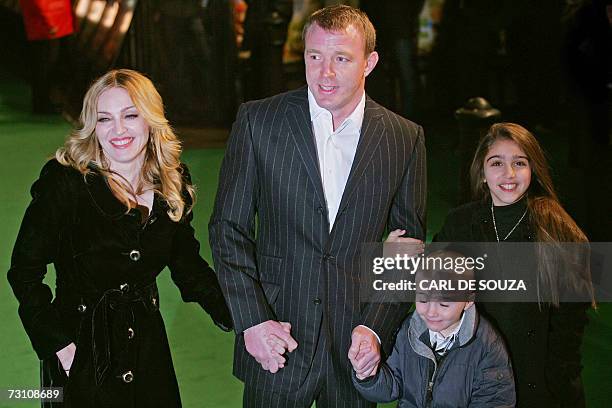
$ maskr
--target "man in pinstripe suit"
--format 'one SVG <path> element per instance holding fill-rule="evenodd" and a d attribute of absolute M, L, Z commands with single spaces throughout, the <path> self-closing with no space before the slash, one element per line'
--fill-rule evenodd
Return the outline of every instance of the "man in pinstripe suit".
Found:
<path fill-rule="evenodd" d="M 219 187 L 209 227 L 212 250 L 220 283 L 230 307 L 236 332 L 234 374 L 245 383 L 244 404 L 250 407 L 309 407 L 314 400 L 318 407 L 366 407 L 374 405 L 360 398 L 351 383 L 351 360 L 363 376 L 377 371 L 381 357 L 390 353 L 396 331 L 406 313 L 406 307 L 398 304 L 360 303 L 359 255 L 361 244 L 380 241 L 385 231 L 403 228 L 408 236 L 425 239 L 426 176 L 424 139 L 421 127 L 381 107 L 365 95 L 365 79 L 377 63 L 374 29 L 364 13 L 347 6 L 331 6 L 315 12 L 304 27 L 307 87 L 262 100 L 249 102 L 240 107 L 228 144 L 221 170 Z"/>

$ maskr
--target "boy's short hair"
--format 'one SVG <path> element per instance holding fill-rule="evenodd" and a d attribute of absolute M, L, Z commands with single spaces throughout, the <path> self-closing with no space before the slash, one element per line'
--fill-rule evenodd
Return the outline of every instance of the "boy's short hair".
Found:
<path fill-rule="evenodd" d="M 416 301 L 442 301 L 463 302 L 474 301 L 475 296 L 474 283 L 474 269 L 465 264 L 466 256 L 456 251 L 446 250 L 438 250 L 425 255 L 425 262 L 421 263 L 415 274 L 415 281 L 417 285 L 416 297 Z"/>

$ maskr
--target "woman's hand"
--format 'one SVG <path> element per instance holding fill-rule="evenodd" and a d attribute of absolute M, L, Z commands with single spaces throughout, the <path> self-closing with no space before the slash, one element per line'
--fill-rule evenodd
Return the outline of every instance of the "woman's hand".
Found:
<path fill-rule="evenodd" d="M 76 346 L 74 343 L 70 343 L 69 345 L 60 350 L 56 352 L 56 354 L 67 376 L 69 376 L 69 372 L 73 362 L 76 351 Z"/>

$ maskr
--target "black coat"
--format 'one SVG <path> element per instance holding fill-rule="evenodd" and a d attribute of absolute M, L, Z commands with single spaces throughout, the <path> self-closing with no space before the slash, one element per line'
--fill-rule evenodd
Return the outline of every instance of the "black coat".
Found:
<path fill-rule="evenodd" d="M 506 341 L 514 370 L 517 388 L 517 407 L 585 407 L 584 395 L 581 379 L 581 359 L 580 350 L 584 329 L 587 323 L 586 304 L 562 304 L 559 308 L 545 304 L 529 303 L 487 303 L 479 305 L 479 309 L 500 332 Z M 495 242 L 496 238 L 490 211 L 490 203 L 473 202 L 452 210 L 447 217 L 441 231 L 435 236 L 434 241 L 445 242 Z M 535 234 L 529 221 L 520 223 L 507 241 L 522 242 L 534 241 Z M 518 203 L 512 205 L 525 205 Z"/>
<path fill-rule="evenodd" d="M 160 313 L 156 277 L 167 265 L 184 301 L 199 302 L 220 326 L 231 326 L 228 311 L 213 271 L 199 255 L 199 245 L 191 225 L 192 213 L 187 214 L 180 222 L 173 222 L 167 214 L 167 204 L 156 194 L 150 216 L 143 221 L 140 210 L 134 209 L 126 214 L 126 209 L 113 195 L 104 178 L 94 170 L 85 177 L 76 170 L 52 160 L 43 167 L 39 180 L 31 188 L 32 200 L 26 211 L 14 249 L 8 279 L 19 302 L 19 314 L 37 355 L 43 362 L 43 385 L 64 386 L 64 407 L 179 407 L 181 403 L 163 321 Z M 63 372 L 55 353 L 72 342 L 76 343 L 77 350 L 68 379 Z M 57 275 L 55 297 L 43 281 L 48 263 L 54 264 Z M 183 166 L 183 179 L 188 180 L 189 175 Z"/>

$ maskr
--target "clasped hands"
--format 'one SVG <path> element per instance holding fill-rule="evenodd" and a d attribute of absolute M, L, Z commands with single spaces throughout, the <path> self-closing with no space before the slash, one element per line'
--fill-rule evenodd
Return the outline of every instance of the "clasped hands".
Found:
<path fill-rule="evenodd" d="M 380 348 L 380 344 L 377 338 L 372 331 L 364 326 L 356 326 L 352 333 L 352 337 L 351 346 L 348 353 L 348 357 L 355 372 L 357 378 L 360 380 L 373 376 L 377 373 L 381 359 Z M 390 232 L 388 237 L 384 243 L 405 244 L 412 244 L 401 249 L 403 252 L 410 256 L 416 256 L 424 251 L 424 246 L 422 241 L 411 237 L 403 237 L 407 230 L 397 229 Z"/>
<path fill-rule="evenodd" d="M 381 360 L 380 345 L 378 340 L 372 331 L 364 326 L 358 326 L 353 329 L 351 340 L 351 345 L 348 352 L 348 357 L 355 372 L 357 378 L 361 380 L 376 374 Z"/>
<path fill-rule="evenodd" d="M 244 330 L 244 336 L 245 346 L 248 353 L 255 358 L 264 370 L 275 373 L 285 366 L 286 360 L 284 356 L 287 352 L 291 353 L 299 345 L 291 335 L 291 324 L 287 322 L 281 322 L 269 320 Z M 364 326 L 356 326 L 352 332 L 351 345 L 348 353 L 348 357 L 356 373 L 357 378 L 362 380 L 376 374 L 381 359 L 379 342 L 373 332 Z M 406 230 L 393 230 L 385 242 L 420 244 L 422 245 L 422 241 L 413 238 L 401 237 Z M 416 254 L 422 252 L 423 247 L 417 246 Z"/>
<path fill-rule="evenodd" d="M 298 344 L 291 335 L 291 325 L 287 322 L 281 322 L 269 320 L 249 328 L 244 331 L 244 339 L 247 352 L 253 356 L 263 369 L 272 373 L 276 373 L 279 369 L 283 368 L 286 362 L 284 355 L 288 352 L 290 353 L 297 348 Z"/>

